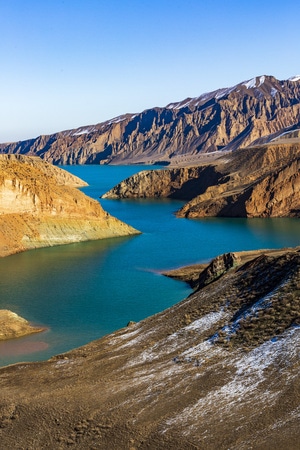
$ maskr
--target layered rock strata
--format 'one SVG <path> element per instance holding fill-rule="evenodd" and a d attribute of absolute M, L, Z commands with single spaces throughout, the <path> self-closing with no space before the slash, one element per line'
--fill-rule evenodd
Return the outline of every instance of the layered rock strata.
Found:
<path fill-rule="evenodd" d="M 125 328 L 76 350 L 57 356 L 46 362 L 29 364 L 20 364 L 0 369 L 0 441 L 3 448 L 86 448 L 189 449 L 257 449 L 296 450 L 299 446 L 300 432 L 299 427 L 300 295 L 300 249 L 291 249 L 271 254 L 249 255 L 247 262 L 240 261 L 237 266 L 230 264 L 219 278 L 198 289 L 184 301 L 159 314 Z M 212 263 L 211 267 L 219 268 L 222 257 L 218 263 Z"/>
<path fill-rule="evenodd" d="M 29 249 L 75 242 L 136 234 L 137 231 L 105 212 L 98 202 L 86 196 L 74 187 L 87 184 L 81 180 L 58 168 L 44 162 L 38 158 L 13 155 L 0 155 L 0 256 L 5 256 Z"/>
<path fill-rule="evenodd" d="M 108 121 L 99 124 L 61 132 L 25 141 L 0 145 L 0 151 L 4 153 L 17 153 L 40 156 L 47 161 L 56 164 L 117 164 L 167 162 L 182 164 L 191 159 L 196 160 L 200 154 L 221 151 L 230 151 L 247 146 L 253 141 L 272 134 L 274 138 L 284 131 L 300 127 L 300 76 L 281 81 L 271 76 L 260 76 L 228 88 L 219 89 L 196 98 L 190 98 L 170 104 L 163 108 L 153 108 L 138 114 L 125 114 Z"/>
<path fill-rule="evenodd" d="M 214 164 L 201 166 L 169 169 L 153 171 L 143 171 L 123 181 L 105 194 L 105 198 L 164 197 L 189 200 L 177 213 L 177 217 L 189 217 L 193 218 L 209 216 L 238 217 L 300 217 L 300 146 L 299 137 L 296 143 L 292 133 L 281 140 L 277 140 L 268 144 L 238 150 L 216 160 Z"/>

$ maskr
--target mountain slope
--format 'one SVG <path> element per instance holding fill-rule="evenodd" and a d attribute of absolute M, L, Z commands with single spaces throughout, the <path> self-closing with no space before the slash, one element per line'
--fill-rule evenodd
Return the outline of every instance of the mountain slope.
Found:
<path fill-rule="evenodd" d="M 83 186 L 85 182 L 63 170 L 46 163 L 39 158 L 17 155 L 0 155 L 0 256 L 5 256 L 29 249 L 110 237 L 137 234 L 136 230 L 106 213 L 98 202 L 88 197 L 74 187 Z"/>
<path fill-rule="evenodd" d="M 130 449 L 226 449 L 239 450 L 254 449 L 295 450 L 299 448 L 300 336 L 299 319 L 300 248 L 268 254 L 252 254 L 233 257 L 234 265 L 228 267 L 218 278 L 198 289 L 185 300 L 161 313 L 116 332 L 81 348 L 40 363 L 20 364 L 0 369 L 0 448 L 61 449 L 69 448 Z M 225 254 L 216 264 L 211 263 L 208 272 L 228 258 Z"/>
<path fill-rule="evenodd" d="M 300 77 L 295 77 L 288 80 L 280 81 L 271 76 L 261 76 L 229 88 L 221 89 L 179 102 L 170 104 L 164 108 L 153 108 L 138 114 L 126 114 L 100 124 L 79 128 L 20 142 L 0 145 L 0 153 L 17 153 L 40 156 L 47 161 L 57 164 L 112 164 L 168 162 L 172 161 L 180 163 L 187 158 L 197 159 L 197 155 L 218 150 L 234 150 L 241 146 L 245 147 L 255 140 L 272 133 L 276 136 L 281 132 L 300 127 Z"/>

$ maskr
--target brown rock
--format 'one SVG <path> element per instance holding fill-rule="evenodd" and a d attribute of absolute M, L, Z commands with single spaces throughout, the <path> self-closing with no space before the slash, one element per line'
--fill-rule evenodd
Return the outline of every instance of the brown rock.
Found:
<path fill-rule="evenodd" d="M 200 289 L 216 280 L 226 273 L 229 270 L 235 267 L 240 264 L 241 260 L 240 260 L 239 256 L 234 253 L 230 252 L 231 253 L 226 253 L 218 256 L 212 260 L 208 267 L 203 270 L 200 274 L 198 279 L 197 288 Z"/>
<path fill-rule="evenodd" d="M 295 138 L 296 132 L 292 132 L 281 140 L 276 140 L 267 144 L 238 150 L 217 159 L 214 164 L 192 167 L 174 168 L 162 170 L 142 171 L 123 181 L 102 196 L 112 198 L 126 198 L 165 197 L 189 200 L 177 213 L 177 217 L 188 217 L 193 218 L 209 216 L 238 217 L 300 217 L 300 138 Z"/>
<path fill-rule="evenodd" d="M 73 187 L 87 184 L 63 170 L 46 163 L 38 158 L 10 155 L 0 155 L 0 256 L 5 256 L 28 249 L 119 236 L 123 236 L 137 233 L 137 231 L 105 212 L 97 201 L 88 197 Z"/>
<path fill-rule="evenodd" d="M 9 310 L 0 310 L 0 341 L 19 337 L 43 331 L 45 330 L 45 328 L 32 326 L 28 321 Z"/>

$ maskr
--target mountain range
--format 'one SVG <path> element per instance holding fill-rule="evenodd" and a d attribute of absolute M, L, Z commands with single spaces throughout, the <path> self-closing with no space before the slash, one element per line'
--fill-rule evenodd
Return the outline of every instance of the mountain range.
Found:
<path fill-rule="evenodd" d="M 175 163 L 180 164 L 196 159 L 201 155 L 218 151 L 230 151 L 256 143 L 261 143 L 274 138 L 282 132 L 300 128 L 300 75 L 281 81 L 272 76 L 263 75 L 227 88 L 220 89 L 162 107 L 156 107 L 137 114 L 125 114 L 97 125 L 85 126 L 20 142 L 0 144 L 0 153 L 16 153 L 39 156 L 49 162 L 56 164 L 84 164 Z"/>

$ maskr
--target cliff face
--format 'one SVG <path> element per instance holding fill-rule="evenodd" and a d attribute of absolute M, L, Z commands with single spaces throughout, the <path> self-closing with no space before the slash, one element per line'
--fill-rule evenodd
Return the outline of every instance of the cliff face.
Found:
<path fill-rule="evenodd" d="M 86 183 L 63 170 L 52 166 L 35 157 L 28 157 L 13 155 L 0 155 L 0 257 L 28 249 L 34 248 L 102 238 L 132 234 L 137 233 L 134 229 L 114 218 L 104 211 L 98 202 L 87 197 L 73 186 L 82 186 Z"/>
<path fill-rule="evenodd" d="M 299 139 L 294 137 L 295 132 L 283 137 L 267 144 L 238 150 L 216 160 L 214 165 L 205 165 L 197 167 L 151 171 L 143 171 L 122 182 L 106 193 L 103 197 L 110 198 L 155 197 L 166 197 L 189 200 L 176 214 L 180 217 L 190 217 L 194 218 L 208 216 L 241 217 L 300 217 L 300 144 Z"/>
<path fill-rule="evenodd" d="M 18 153 L 32 155 L 37 155 L 54 164 L 97 164 L 152 163 L 162 161 L 181 162 L 188 158 L 197 158 L 198 154 L 223 150 L 232 150 L 249 145 L 253 141 L 273 133 L 274 137 L 282 131 L 300 127 L 300 77 L 280 81 L 271 76 L 261 76 L 229 88 L 221 89 L 193 98 L 170 104 L 164 108 L 153 108 L 138 114 L 126 114 L 106 122 L 20 142 L 0 145 L 0 152 L 5 153 Z"/>
<path fill-rule="evenodd" d="M 185 300 L 161 313 L 116 332 L 81 348 L 40 363 L 15 365 L 0 369 L 0 431 L 2 448 L 43 448 L 162 449 L 252 449 L 295 450 L 299 448 L 300 318 L 299 313 L 300 253 L 297 249 L 268 254 L 252 255 L 246 262 L 233 255 L 228 255 L 209 265 L 205 274 L 217 274 L 218 278 L 205 276 L 205 286 L 198 289 Z"/>
<path fill-rule="evenodd" d="M 264 147 L 247 149 L 245 157 L 248 163 L 241 167 L 241 160 L 235 164 L 236 158 L 225 165 L 228 171 L 238 167 L 238 171 L 230 172 L 227 183 L 220 186 L 212 184 L 203 195 L 197 196 L 181 208 L 177 213 L 178 217 L 203 217 L 207 216 L 232 217 L 300 217 L 300 144 L 286 144 L 278 146 L 275 144 Z M 255 158 L 247 157 L 252 152 Z"/>
<path fill-rule="evenodd" d="M 222 175 L 214 166 L 208 166 L 204 167 L 187 167 L 170 170 L 142 171 L 132 176 L 121 182 L 101 197 L 114 199 L 119 198 L 155 198 L 160 197 L 173 198 L 187 200 L 192 198 L 196 195 L 204 192 L 211 183 L 219 183 L 222 179 Z"/>

